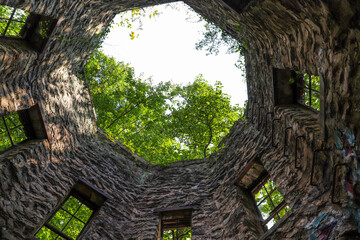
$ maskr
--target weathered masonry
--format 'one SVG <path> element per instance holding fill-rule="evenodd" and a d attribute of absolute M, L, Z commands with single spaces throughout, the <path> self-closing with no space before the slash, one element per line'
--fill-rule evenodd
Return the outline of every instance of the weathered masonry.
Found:
<path fill-rule="evenodd" d="M 24 10 L 30 14 L 25 30 L 16 37 L 0 36 L 0 120 L 13 119 L 24 126 L 22 138 L 9 143 L 9 149 L 0 153 L 0 238 L 6 240 L 34 239 L 37 232 L 51 223 L 51 218 L 57 211 L 66 210 L 66 202 L 80 195 L 78 204 L 93 215 L 86 221 L 72 212 L 72 216 L 87 224 L 77 239 L 160 239 L 162 228 L 171 228 L 172 220 L 181 219 L 182 226 L 192 226 L 192 239 L 360 239 L 360 0 L 185 0 L 187 4 L 246 44 L 246 68 L 248 92 L 247 122 L 237 122 L 223 141 L 225 148 L 205 159 L 179 162 L 166 167 L 149 165 L 146 161 L 128 151 L 124 146 L 110 142 L 97 131 L 91 99 L 85 81 L 78 77 L 84 64 L 99 41 L 99 36 L 118 12 L 133 8 L 170 2 L 166 0 L 0 0 L 0 4 Z M 275 215 L 285 207 L 291 209 L 269 230 L 265 227 L 253 195 L 270 178 L 285 200 L 275 208 Z M 42 19 L 47 19 L 51 24 L 45 38 L 39 36 Z M 12 134 L 10 129 L 2 131 L 1 141 Z M 319 88 L 314 88 L 314 81 L 319 81 Z M 319 101 L 310 96 L 320 96 Z"/>

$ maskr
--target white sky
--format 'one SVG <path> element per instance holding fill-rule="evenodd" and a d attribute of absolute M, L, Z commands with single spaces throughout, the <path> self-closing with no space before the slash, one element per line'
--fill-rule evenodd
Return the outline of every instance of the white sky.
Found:
<path fill-rule="evenodd" d="M 155 7 L 161 12 L 160 16 L 151 19 L 147 18 L 143 19 L 142 30 L 132 30 L 140 36 L 131 41 L 129 35 L 129 29 L 115 25 L 102 45 L 105 54 L 113 56 L 119 61 L 123 61 L 130 64 L 135 70 L 136 76 L 142 75 L 146 78 L 152 76 L 154 83 L 171 80 L 176 83 L 181 83 L 185 84 L 194 80 L 199 74 L 203 74 L 204 78 L 212 84 L 216 81 L 221 81 L 224 87 L 223 91 L 231 96 L 231 102 L 234 104 L 239 103 L 242 107 L 247 97 L 246 85 L 243 79 L 241 71 L 237 68 L 234 65 L 238 57 L 237 54 L 226 54 L 226 49 L 222 49 L 217 56 L 213 55 L 207 56 L 205 51 L 199 51 L 195 49 L 195 43 L 202 39 L 201 31 L 204 29 L 204 22 L 193 21 L 198 17 L 191 17 L 192 21 L 187 20 L 189 13 L 185 8 L 183 3 L 172 3 L 177 5 L 177 10 L 163 5 Z M 120 18 L 116 17 L 114 22 L 118 22 Z"/>

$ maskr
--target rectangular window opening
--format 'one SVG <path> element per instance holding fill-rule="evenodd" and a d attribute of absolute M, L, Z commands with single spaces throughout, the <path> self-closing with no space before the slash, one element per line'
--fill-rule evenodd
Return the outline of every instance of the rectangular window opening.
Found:
<path fill-rule="evenodd" d="M 55 239 L 58 240 L 71 240 L 78 239 L 96 213 L 109 196 L 82 180 L 80 180 L 73 188 L 67 198 L 50 218 L 44 224 L 35 235 L 36 239 L 43 240 Z"/>
<path fill-rule="evenodd" d="M 252 194 L 254 201 L 254 209 L 258 208 L 258 215 L 260 219 L 261 224 L 264 228 L 264 230 L 269 229 L 279 221 L 290 209 L 280 192 L 278 190 L 274 182 L 260 161 L 257 159 L 248 163 L 240 173 L 238 178 L 236 179 L 235 184 L 240 187 L 247 190 Z"/>
<path fill-rule="evenodd" d="M 279 191 L 278 191 L 274 182 L 270 177 L 270 175 L 267 175 L 261 179 L 259 184 L 252 190 L 257 206 L 260 212 L 263 219 L 262 224 L 270 228 L 280 220 L 290 209 L 290 208 L 287 204 Z"/>
<path fill-rule="evenodd" d="M 74 195 L 71 195 L 65 202 L 51 219 L 46 223 L 44 225 L 36 235 L 37 239 L 76 239 L 94 212 L 94 210 Z"/>
<path fill-rule="evenodd" d="M 48 139 L 50 142 L 50 138 L 48 134 L 46 123 L 43 116 L 42 110 L 39 104 L 37 104 L 32 107 L 28 109 L 22 110 L 4 115 L 0 115 L 0 154 L 6 151 L 11 149 L 25 141 L 31 139 Z"/>
<path fill-rule="evenodd" d="M 191 223 L 192 213 L 193 207 L 179 207 L 181 208 L 158 209 L 154 211 L 160 213 L 161 223 L 161 239 L 166 240 L 191 240 Z"/>
<path fill-rule="evenodd" d="M 31 48 L 39 52 L 43 50 L 47 42 L 50 37 L 52 32 L 56 25 L 57 20 L 44 16 L 36 14 L 31 13 L 23 10 L 8 6 L 4 5 L 0 5 L 0 36 L 2 37 L 23 40 L 28 43 Z"/>
<path fill-rule="evenodd" d="M 274 95 L 275 105 L 284 105 L 299 104 L 317 112 L 320 112 L 320 77 L 309 73 L 304 74 L 298 71 L 294 71 L 289 69 L 279 69 L 273 68 L 274 88 Z"/>
<path fill-rule="evenodd" d="M 22 30 L 25 26 L 26 25 L 26 21 L 30 13 L 19 9 L 13 8 L 8 6 L 0 5 L 0 35 L 5 36 L 22 37 Z"/>
<path fill-rule="evenodd" d="M 14 112 L 7 115 L 3 116 L 0 117 L 0 153 L 8 149 L 13 147 L 17 144 L 22 142 L 28 138 L 25 133 L 24 127 L 20 120 L 18 112 Z"/>

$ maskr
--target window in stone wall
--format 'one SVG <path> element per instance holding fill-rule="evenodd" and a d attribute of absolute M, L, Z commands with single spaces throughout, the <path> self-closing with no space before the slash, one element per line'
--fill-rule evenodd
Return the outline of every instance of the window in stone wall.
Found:
<path fill-rule="evenodd" d="M 27 139 L 27 137 L 24 130 L 24 127 L 21 122 L 19 118 L 19 116 L 17 112 L 13 113 L 11 113 L 7 115 L 0 117 L 0 152 L 4 151 Z"/>
<path fill-rule="evenodd" d="M 300 104 L 307 107 L 311 108 L 313 110 L 320 111 L 320 77 L 306 73 L 304 74 L 297 71 L 286 69 L 276 69 L 275 67 L 273 71 L 274 78 L 275 105 L 279 105 Z"/>
<path fill-rule="evenodd" d="M 22 35 L 21 30 L 25 27 L 27 18 L 30 15 L 29 12 L 23 11 L 23 10 L 10 7 L 1 5 L 3 6 L 0 6 L 0 31 L 2 36 L 8 36 L 21 37 Z"/>
<path fill-rule="evenodd" d="M 296 82 L 296 90 L 297 102 L 300 104 L 310 107 L 315 110 L 320 111 L 320 77 L 318 76 L 312 75 L 308 73 L 302 74 L 298 72 L 296 72 L 296 78 L 291 80 Z"/>
<path fill-rule="evenodd" d="M 181 207 L 180 208 L 162 209 L 158 209 L 154 211 L 160 213 L 161 223 L 161 239 L 166 240 L 191 240 L 191 220 L 193 207 Z"/>
<path fill-rule="evenodd" d="M 38 103 L 32 107 L 28 109 L 14 112 L 0 116 L 0 153 L 10 149 L 23 142 L 30 139 L 49 139 L 47 128 L 45 123 L 40 105 Z"/>
<path fill-rule="evenodd" d="M 278 191 L 274 182 L 270 177 L 270 176 L 258 159 L 257 161 L 253 161 L 246 165 L 236 181 L 235 184 L 251 192 L 254 197 L 254 202 L 259 211 L 261 215 L 262 219 L 261 218 L 262 225 L 266 225 L 269 229 L 284 216 L 290 209 L 279 191 Z"/>
<path fill-rule="evenodd" d="M 253 189 L 252 192 L 255 198 L 256 203 L 258 208 L 259 209 L 263 219 L 263 225 L 267 225 L 269 227 L 273 226 L 276 222 L 282 218 L 290 209 L 289 207 L 280 193 L 277 189 L 275 184 L 268 174 L 267 176 L 263 178 L 258 186 Z"/>
<path fill-rule="evenodd" d="M 36 238 L 40 240 L 45 240 L 56 239 L 61 240 L 65 239 L 68 240 L 79 239 L 96 213 L 106 200 L 108 196 L 89 184 L 83 180 L 80 180 L 74 187 L 67 198 L 50 218 L 46 222 L 35 235 Z"/>
<path fill-rule="evenodd" d="M 23 40 L 33 49 L 37 51 L 41 52 L 45 46 L 55 26 L 57 21 L 48 17 L 30 13 L 26 11 L 19 9 L 3 5 L 0 5 L 0 36 L 8 38 L 12 38 L 14 40 Z"/>

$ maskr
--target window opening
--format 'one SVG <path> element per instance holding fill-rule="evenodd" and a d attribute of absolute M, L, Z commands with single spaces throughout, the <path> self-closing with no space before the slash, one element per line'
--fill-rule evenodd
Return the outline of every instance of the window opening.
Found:
<path fill-rule="evenodd" d="M 0 116 L 0 154 L 16 146 L 17 145 L 30 139 L 48 139 L 51 143 L 51 139 L 48 133 L 46 122 L 43 116 L 42 108 L 38 103 L 30 108 L 26 109 Z"/>
<path fill-rule="evenodd" d="M 161 239 L 166 240 L 191 240 L 191 223 L 192 213 L 193 207 L 178 207 L 180 208 L 158 209 L 154 212 L 160 212 L 161 222 Z"/>
<path fill-rule="evenodd" d="M 44 16 L 27 12 L 23 10 L 8 6 L 0 5 L 0 36 L 8 38 L 11 37 L 20 40 L 24 40 L 33 49 L 40 52 L 43 50 L 52 32 L 56 25 L 57 20 Z"/>
<path fill-rule="evenodd" d="M 308 73 L 303 74 L 299 74 L 297 71 L 296 83 L 297 97 L 297 102 L 306 106 L 310 107 L 315 110 L 320 111 L 320 77 L 318 76 L 312 75 Z"/>
<path fill-rule="evenodd" d="M 92 215 L 94 211 L 94 208 L 79 199 L 76 195 L 72 194 L 60 208 L 52 218 L 46 223 L 44 225 L 36 235 L 37 239 L 76 239 L 81 232 Z"/>
<path fill-rule="evenodd" d="M 278 191 L 274 182 L 270 177 L 271 176 L 267 174 L 260 182 L 260 184 L 253 189 L 252 192 L 255 198 L 256 203 L 259 210 L 264 220 L 262 225 L 266 225 L 270 228 L 277 222 L 291 209 L 287 204 L 282 196 L 279 191 Z"/>
<path fill-rule="evenodd" d="M 274 88 L 274 95 L 275 105 L 300 104 L 304 106 L 309 107 L 313 110 L 320 111 L 320 76 L 312 75 L 308 73 L 303 74 L 298 71 L 294 71 L 289 69 L 279 69 L 273 68 Z"/>
<path fill-rule="evenodd" d="M 27 137 L 24 130 L 24 127 L 21 122 L 19 116 L 17 112 L 16 112 L 3 116 L 0 117 L 0 153 L 11 147 L 15 146 L 17 144 L 27 139 Z"/>
<path fill-rule="evenodd" d="M 65 201 L 46 222 L 35 235 L 36 238 L 40 240 L 62 240 L 64 239 L 69 240 L 78 239 L 81 234 L 96 212 L 106 200 L 109 197 L 104 193 L 82 180 L 76 184 Z"/>
<path fill-rule="evenodd" d="M 30 13 L 23 10 L 6 6 L 2 5 L 0 7 L 0 27 L 1 35 L 3 36 L 7 36 L 22 37 L 22 31 L 21 31 L 24 27 L 26 23 L 27 18 L 30 14 Z"/>
<path fill-rule="evenodd" d="M 270 228 L 284 216 L 290 209 L 280 192 L 278 191 L 276 186 L 274 182 L 262 164 L 259 160 L 255 160 L 248 163 L 240 173 L 238 178 L 236 179 L 235 184 L 251 192 L 254 197 L 254 204 L 258 209 L 262 219 L 261 224 Z"/>

